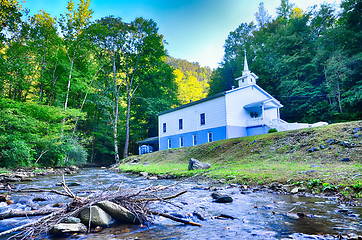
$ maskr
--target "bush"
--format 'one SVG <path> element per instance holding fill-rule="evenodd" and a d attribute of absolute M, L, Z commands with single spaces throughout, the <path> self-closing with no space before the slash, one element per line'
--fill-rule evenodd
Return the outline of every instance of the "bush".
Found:
<path fill-rule="evenodd" d="M 31 147 L 22 140 L 21 140 L 15 139 L 17 140 L 9 141 L 6 149 L 4 149 L 0 152 L 1 166 L 2 167 L 6 167 L 10 168 L 17 167 L 24 167 L 29 166 L 34 159 L 33 157 L 35 152 Z"/>
<path fill-rule="evenodd" d="M 273 128 L 272 128 L 270 129 L 269 129 L 268 133 L 271 133 L 278 132 L 277 129 Z"/>
<path fill-rule="evenodd" d="M 65 165 L 81 165 L 86 163 L 87 161 L 88 154 L 87 152 L 80 144 L 76 143 L 72 145 L 68 152 L 67 156 L 67 160 L 65 163 Z"/>

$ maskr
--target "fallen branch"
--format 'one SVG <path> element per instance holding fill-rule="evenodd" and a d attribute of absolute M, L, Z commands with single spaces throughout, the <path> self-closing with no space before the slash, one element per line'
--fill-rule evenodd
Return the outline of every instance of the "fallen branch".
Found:
<path fill-rule="evenodd" d="M 14 232 L 16 232 L 28 227 L 30 227 L 36 224 L 40 224 L 44 221 L 56 215 L 59 212 L 54 212 L 44 217 L 37 220 L 38 221 L 28 223 L 18 227 L 14 228 L 11 229 L 0 233 L 0 237 L 5 236 Z"/>
<path fill-rule="evenodd" d="M 183 223 L 188 225 L 197 226 L 202 226 L 201 224 L 186 220 L 167 214 L 154 211 L 150 211 L 151 213 L 151 214 L 164 217 L 172 220 L 178 222 Z"/>
<path fill-rule="evenodd" d="M 171 196 L 160 198 L 151 198 L 139 199 L 136 201 L 155 201 L 166 200 L 170 199 L 175 198 L 187 192 L 187 190 L 184 191 Z"/>
<path fill-rule="evenodd" d="M 18 217 L 27 217 L 36 216 L 47 215 L 56 211 L 59 211 L 59 209 L 44 209 L 40 210 L 24 211 L 20 211 L 14 212 L 16 211 L 10 211 L 5 213 L 1 213 L 0 215 L 0 219 L 6 219 Z"/>
<path fill-rule="evenodd" d="M 26 188 L 18 190 L 12 190 L 10 191 L 17 192 L 27 193 L 36 192 L 48 192 L 53 193 L 64 196 L 71 197 L 69 194 L 65 193 L 55 190 L 44 189 L 36 188 L 30 187 L 32 188 Z"/>

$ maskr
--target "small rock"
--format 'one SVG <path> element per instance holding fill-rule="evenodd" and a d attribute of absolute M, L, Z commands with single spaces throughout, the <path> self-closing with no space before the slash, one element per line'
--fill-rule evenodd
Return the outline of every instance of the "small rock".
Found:
<path fill-rule="evenodd" d="M 220 193 L 215 192 L 211 194 L 211 195 L 214 200 L 214 202 L 221 203 L 229 203 L 233 201 L 233 199 L 229 196 L 225 195 L 221 195 Z"/>
<path fill-rule="evenodd" d="M 158 177 L 154 176 L 148 176 L 147 179 L 152 180 L 158 180 Z"/>
<path fill-rule="evenodd" d="M 80 223 L 60 223 L 53 226 L 50 231 L 51 234 L 56 235 L 70 233 L 85 232 L 87 231 L 87 227 L 84 224 Z"/>
<path fill-rule="evenodd" d="M 149 176 L 148 175 L 148 172 L 140 172 L 139 175 L 145 177 Z"/>
<path fill-rule="evenodd" d="M 343 162 L 349 162 L 350 160 L 350 158 L 344 158 L 339 161 Z"/>
<path fill-rule="evenodd" d="M 82 184 L 75 182 L 70 182 L 65 184 L 68 186 L 79 186 Z M 60 182 L 55 184 L 57 185 L 55 186 L 62 186 L 62 183 Z"/>
<path fill-rule="evenodd" d="M 294 194 L 298 193 L 299 189 L 299 187 L 296 187 L 292 189 L 291 192 L 293 194 Z"/>
<path fill-rule="evenodd" d="M 189 170 L 204 169 L 208 169 L 212 166 L 208 163 L 203 163 L 195 159 L 191 158 L 189 161 L 188 171 Z"/>
<path fill-rule="evenodd" d="M 220 203 L 229 203 L 233 202 L 233 199 L 229 196 L 223 196 L 215 200 L 215 202 Z"/>
<path fill-rule="evenodd" d="M 81 221 L 81 219 L 74 217 L 69 217 L 65 219 L 64 222 L 65 223 L 80 223 Z"/>
<path fill-rule="evenodd" d="M 144 166 L 148 166 L 149 164 L 149 162 L 147 161 L 143 163 Z"/>
<path fill-rule="evenodd" d="M 68 167 L 70 168 L 69 169 L 74 172 L 78 172 L 79 171 L 79 167 L 75 166 L 76 165 L 72 165 Z"/>
<path fill-rule="evenodd" d="M 343 146 L 349 148 L 353 147 L 353 144 L 350 143 L 346 141 L 343 141 L 342 144 Z"/>
<path fill-rule="evenodd" d="M 217 199 L 223 196 L 220 194 L 221 193 L 215 192 L 211 194 L 211 195 L 213 199 Z"/>
<path fill-rule="evenodd" d="M 193 212 L 193 216 L 196 216 L 199 220 L 204 221 L 205 219 L 201 214 L 195 211 Z"/>
<path fill-rule="evenodd" d="M 47 201 L 47 199 L 40 197 L 36 197 L 32 200 L 35 202 L 36 201 Z"/>
<path fill-rule="evenodd" d="M 318 151 L 320 150 L 316 147 L 312 147 L 312 148 L 306 150 L 309 152 L 313 152 Z"/>
<path fill-rule="evenodd" d="M 14 177 L 6 176 L 8 177 L 5 177 L 4 181 L 5 179 L 5 182 L 19 182 L 23 179 Z"/>
<path fill-rule="evenodd" d="M 81 220 L 84 223 L 88 224 L 90 216 L 89 215 L 91 209 L 91 225 L 94 226 L 105 226 L 110 224 L 112 220 L 112 217 L 98 206 L 92 206 L 89 208 L 87 208 L 81 211 L 78 216 Z"/>
<path fill-rule="evenodd" d="M 65 205 L 62 203 L 56 203 L 51 207 L 62 207 Z"/>
<path fill-rule="evenodd" d="M 329 139 L 327 142 L 327 144 L 334 144 L 336 141 L 333 139 Z"/>
<path fill-rule="evenodd" d="M 353 129 L 353 133 L 357 133 L 357 132 L 362 130 L 362 128 L 360 127 L 355 128 Z"/>
<path fill-rule="evenodd" d="M 322 143 L 322 145 L 320 145 L 320 149 L 325 149 L 325 147 Z"/>
<path fill-rule="evenodd" d="M 0 195 L 0 202 L 5 202 L 10 200 L 10 196 L 8 195 Z"/>

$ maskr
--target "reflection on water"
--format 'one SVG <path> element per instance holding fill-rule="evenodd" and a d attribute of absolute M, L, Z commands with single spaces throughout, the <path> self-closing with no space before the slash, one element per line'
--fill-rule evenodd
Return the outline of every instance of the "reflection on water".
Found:
<path fill-rule="evenodd" d="M 341 234 L 362 234 L 361 207 L 353 207 L 340 205 L 331 199 L 304 197 L 299 197 L 295 195 L 280 195 L 264 192 L 258 192 L 243 194 L 238 187 L 219 187 L 219 192 L 230 195 L 234 201 L 226 204 L 212 202 L 211 190 L 203 190 L 211 187 L 206 183 L 179 183 L 176 188 L 166 194 L 172 195 L 187 188 L 188 192 L 171 201 L 180 207 L 159 203 L 151 206 L 158 210 L 162 209 L 170 213 L 177 213 L 203 225 L 202 227 L 187 226 L 159 217 L 155 217 L 153 224 L 144 227 L 134 226 L 115 226 L 104 229 L 101 233 L 74 236 L 70 238 L 83 239 L 203 239 L 291 239 L 333 239 L 332 235 Z M 168 185 L 174 183 L 174 180 L 148 180 L 142 177 L 132 175 L 113 172 L 103 169 L 84 169 L 78 174 L 66 177 L 66 182 L 77 182 L 81 185 L 69 187 L 80 195 L 93 189 L 104 189 L 121 186 L 125 187 L 143 187 L 152 185 Z M 43 208 L 49 208 L 56 202 L 70 201 L 64 197 L 52 194 L 36 193 L 29 194 L 13 194 L 12 199 L 15 204 L 7 206 L 0 203 L 0 213 L 11 209 L 24 210 Z M 39 178 L 32 182 L 19 184 L 17 188 L 32 187 L 45 188 L 61 190 L 56 184 L 62 180 L 61 176 L 49 176 Z M 26 219 L 20 218 L 16 219 L 9 219 L 0 221 L 0 231 L 27 223 Z M 231 216 L 236 219 L 222 219 L 214 218 L 222 214 Z M 32 199 L 41 196 L 47 201 L 33 203 Z M 201 221 L 193 214 L 195 211 L 207 220 Z M 298 217 L 297 212 L 304 213 L 307 217 Z"/>

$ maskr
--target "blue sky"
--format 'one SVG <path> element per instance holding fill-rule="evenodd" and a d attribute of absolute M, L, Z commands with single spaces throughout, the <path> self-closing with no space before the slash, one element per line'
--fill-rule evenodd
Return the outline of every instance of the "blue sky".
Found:
<path fill-rule="evenodd" d="M 170 56 L 187 60 L 191 62 L 199 62 L 201 66 L 208 66 L 215 69 L 221 61 L 224 53 L 223 45 L 229 33 L 237 28 L 241 23 L 255 20 L 254 13 L 258 11 L 259 3 L 263 0 L 91 0 L 91 8 L 94 12 L 93 19 L 98 19 L 105 16 L 113 15 L 117 17 L 121 17 L 124 21 L 128 22 L 133 20 L 137 17 L 151 18 L 156 22 L 159 28 L 159 33 L 163 34 L 167 43 L 166 48 Z M 51 14 L 53 17 L 65 12 L 68 0 L 25 0 L 24 6 L 30 9 L 30 15 L 33 15 L 42 9 Z M 313 5 L 325 2 L 339 4 L 341 0 L 291 0 L 289 1 L 304 10 Z M 265 7 L 268 11 L 270 15 L 275 15 L 275 9 L 280 5 L 280 0 L 264 0 Z M 78 0 L 72 0 L 77 4 Z"/>

